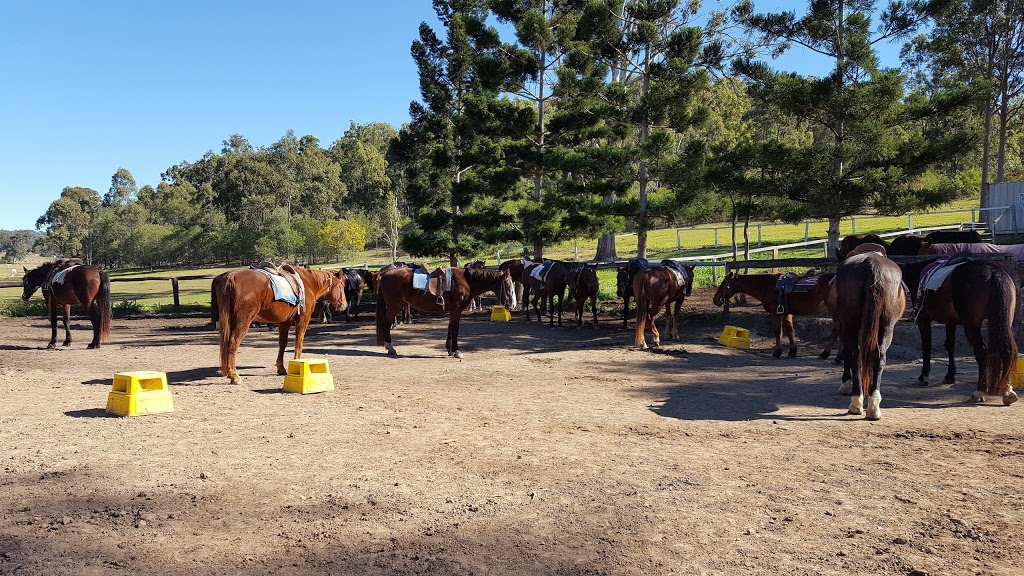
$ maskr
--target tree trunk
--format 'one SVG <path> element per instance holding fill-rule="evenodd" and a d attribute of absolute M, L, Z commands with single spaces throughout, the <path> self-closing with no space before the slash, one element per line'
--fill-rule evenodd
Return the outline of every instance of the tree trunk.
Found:
<path fill-rule="evenodd" d="M 618 259 L 615 244 L 615 235 L 611 233 L 606 233 L 599 238 L 595 260 L 600 261 L 613 261 Z"/>
<path fill-rule="evenodd" d="M 736 234 L 738 218 L 738 213 L 735 199 L 730 199 L 732 204 L 731 217 L 731 233 L 732 255 L 733 262 L 738 259 L 738 247 Z"/>
<path fill-rule="evenodd" d="M 838 249 L 839 245 L 839 234 L 841 218 L 840 216 L 829 216 L 828 223 L 827 239 L 828 243 L 828 253 L 830 257 L 834 255 Z"/>
<path fill-rule="evenodd" d="M 989 168 L 991 149 L 992 107 L 990 101 L 986 103 L 984 125 L 984 135 L 982 157 L 982 178 L 980 197 L 980 207 L 981 209 L 979 219 L 980 223 L 987 223 L 989 219 L 987 208 L 989 204 Z"/>
<path fill-rule="evenodd" d="M 999 117 L 998 147 L 997 152 L 997 171 L 995 181 L 997 183 L 1005 181 L 1005 169 L 1006 149 L 1007 131 L 1009 116 L 1009 97 L 1006 91 L 1006 81 L 1004 77 L 1003 84 L 1004 82 L 1003 90 L 1000 96 Z"/>

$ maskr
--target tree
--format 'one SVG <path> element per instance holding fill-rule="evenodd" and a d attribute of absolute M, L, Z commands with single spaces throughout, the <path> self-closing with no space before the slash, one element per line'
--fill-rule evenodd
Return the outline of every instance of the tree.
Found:
<path fill-rule="evenodd" d="M 124 168 L 119 168 L 111 179 L 111 187 L 104 196 L 102 202 L 104 206 L 110 207 L 126 205 L 136 199 L 137 189 L 136 183 L 130 171 Z"/>
<path fill-rule="evenodd" d="M 36 233 L 30 230 L 18 230 L 14 231 L 0 230 L 0 251 L 3 255 L 3 261 L 9 263 L 15 263 L 26 256 L 32 248 L 36 238 Z"/>
<path fill-rule="evenodd" d="M 459 257 L 475 254 L 489 243 L 508 236 L 510 215 L 505 210 L 504 201 L 512 199 L 519 174 L 503 160 L 507 148 L 524 137 L 525 131 L 534 124 L 534 110 L 498 96 L 521 85 L 529 56 L 500 42 L 497 30 L 486 25 L 486 1 L 456 1 L 434 0 L 435 12 L 448 34 L 443 42 L 425 22 L 420 24 L 419 39 L 413 43 L 411 53 L 418 68 L 423 101 L 410 104 L 411 123 L 401 130 L 395 152 L 406 167 L 408 203 L 415 208 L 412 224 L 403 236 L 403 246 L 413 254 L 424 256 L 447 255 L 452 265 L 457 265 Z"/>
<path fill-rule="evenodd" d="M 318 238 L 322 246 L 336 254 L 339 261 L 343 259 L 346 252 L 364 249 L 366 235 L 365 228 L 357 223 L 341 219 L 328 221 L 318 232 Z"/>
<path fill-rule="evenodd" d="M 879 68 L 873 45 L 885 39 L 905 37 L 932 14 L 942 2 L 891 2 L 881 13 L 879 30 L 872 35 L 870 15 L 875 6 L 874 0 L 810 0 L 808 13 L 798 20 L 793 12 L 755 16 L 747 6 L 737 14 L 753 29 L 778 42 L 780 51 L 795 43 L 835 60 L 835 69 L 825 78 L 772 72 L 766 65 L 747 61 L 737 63 L 738 69 L 751 79 L 756 102 L 773 107 L 809 124 L 813 137 L 812 144 L 788 155 L 794 159 L 793 173 L 801 176 L 803 183 L 792 187 L 792 198 L 801 203 L 807 217 L 827 217 L 829 247 L 837 248 L 840 219 L 871 208 L 899 211 L 901 200 L 928 197 L 930 203 L 942 202 L 950 188 L 920 180 L 928 167 L 965 151 L 975 136 L 967 131 L 954 131 L 926 141 L 921 131 L 922 120 L 946 114 L 969 102 L 964 94 L 939 93 L 913 102 L 904 102 L 904 78 L 895 70 Z"/>
<path fill-rule="evenodd" d="M 46 212 L 36 221 L 36 228 L 44 231 L 44 236 L 41 240 L 42 248 L 61 256 L 81 256 L 91 264 L 93 253 L 85 246 L 90 235 L 93 215 L 102 203 L 98 193 L 92 189 L 77 187 L 65 187 L 58 199 L 51 203 Z"/>
<path fill-rule="evenodd" d="M 997 123 L 996 182 L 1003 182 L 1006 176 L 1007 141 L 1011 126 L 1019 119 L 1024 99 L 1024 0 L 970 0 L 963 2 L 953 2 L 936 14 L 934 26 L 925 34 L 919 35 L 903 52 L 911 67 L 921 73 L 925 90 L 939 90 L 950 87 L 971 86 L 983 92 L 980 114 L 984 128 L 981 163 L 981 207 L 988 207 L 988 185 L 990 174 L 993 122 Z"/>

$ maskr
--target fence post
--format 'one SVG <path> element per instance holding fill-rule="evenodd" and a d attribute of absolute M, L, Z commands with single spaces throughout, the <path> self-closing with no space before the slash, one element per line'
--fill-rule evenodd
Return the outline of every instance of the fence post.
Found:
<path fill-rule="evenodd" d="M 716 226 L 714 229 L 714 248 L 718 249 L 719 245 L 719 238 L 718 229 Z"/>
<path fill-rule="evenodd" d="M 716 286 L 718 285 L 717 276 L 717 270 L 718 266 L 716 265 L 712 265 L 713 284 Z M 717 260 L 712 260 L 712 262 L 717 262 Z"/>
<path fill-rule="evenodd" d="M 574 257 L 575 261 L 579 261 L 578 247 L 576 238 L 575 240 L 574 238 Z"/>
<path fill-rule="evenodd" d="M 828 241 L 827 239 L 823 241 L 823 245 L 824 257 L 827 258 L 830 256 L 828 252 Z"/>
<path fill-rule="evenodd" d="M 856 219 L 855 217 L 851 217 L 851 234 L 856 234 Z"/>
<path fill-rule="evenodd" d="M 908 230 L 912 231 L 914 227 L 913 224 L 913 213 L 908 213 Z"/>
<path fill-rule="evenodd" d="M 680 229 L 676 228 L 677 247 L 677 251 L 681 252 L 681 244 Z"/>
<path fill-rule="evenodd" d="M 500 257 L 501 251 L 502 250 L 498 250 L 496 253 L 496 260 L 499 265 L 502 263 L 501 256 Z"/>
<path fill-rule="evenodd" d="M 171 278 L 173 298 L 173 303 L 175 307 L 180 306 L 179 293 L 178 278 L 174 277 Z"/>
<path fill-rule="evenodd" d="M 975 213 L 976 215 L 976 211 L 975 209 L 971 209 L 971 220 L 972 228 L 973 230 L 976 226 L 975 227 L 976 222 L 976 218 Z"/>
<path fill-rule="evenodd" d="M 757 247 L 760 248 L 762 244 L 762 224 L 758 224 L 757 227 Z"/>
<path fill-rule="evenodd" d="M 805 236 L 804 240 L 806 243 L 809 239 L 809 222 L 805 222 Z"/>

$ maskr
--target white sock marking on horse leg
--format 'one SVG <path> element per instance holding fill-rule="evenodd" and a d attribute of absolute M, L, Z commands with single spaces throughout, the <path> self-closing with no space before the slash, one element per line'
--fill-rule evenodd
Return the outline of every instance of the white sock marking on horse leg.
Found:
<path fill-rule="evenodd" d="M 1014 403 L 1018 400 L 1018 396 L 1011 387 L 1003 396 L 1003 403 L 1008 406 Z"/>
<path fill-rule="evenodd" d="M 858 394 L 851 397 L 848 413 L 855 415 L 859 415 L 863 414 L 863 402 L 864 398 L 862 394 Z"/>
<path fill-rule="evenodd" d="M 979 391 L 972 392 L 971 399 L 972 401 L 981 403 L 985 401 L 985 397 L 983 392 Z"/>
<path fill-rule="evenodd" d="M 852 394 L 853 388 L 853 383 L 852 379 L 850 380 L 843 380 L 843 381 L 839 390 L 839 394 L 848 395 Z"/>
<path fill-rule="evenodd" d="M 865 412 L 865 418 L 869 420 L 880 420 L 881 416 L 881 407 L 880 409 L 881 396 L 880 391 L 877 390 L 867 397 Z"/>

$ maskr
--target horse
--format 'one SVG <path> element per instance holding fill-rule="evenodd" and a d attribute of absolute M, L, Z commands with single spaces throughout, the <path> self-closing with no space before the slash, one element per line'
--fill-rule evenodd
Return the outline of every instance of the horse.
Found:
<path fill-rule="evenodd" d="M 409 265 L 403 262 L 396 262 L 384 266 L 374 274 L 374 290 L 375 298 L 379 299 L 378 289 L 380 278 L 388 272 L 397 268 L 406 268 L 414 270 L 418 269 L 418 266 Z M 392 328 L 396 327 L 400 324 L 412 324 L 412 315 L 410 306 L 406 304 L 403 309 L 399 311 L 393 322 Z"/>
<path fill-rule="evenodd" d="M 485 269 L 486 267 L 485 261 L 481 259 L 474 259 L 463 266 L 464 269 Z M 482 305 L 481 298 L 478 296 L 472 299 L 469 309 L 470 312 L 482 309 Z"/>
<path fill-rule="evenodd" d="M 516 302 L 522 302 L 522 292 L 523 288 L 522 279 L 522 270 L 529 261 L 525 259 L 518 259 L 514 260 L 506 260 L 498 265 L 498 270 L 503 271 L 507 270 L 512 277 L 512 281 L 515 285 L 515 292 Z"/>
<path fill-rule="evenodd" d="M 965 262 L 953 269 L 936 290 L 925 292 L 921 303 L 919 293 L 922 273 L 933 261 L 902 264 L 904 278 L 911 293 L 917 315 L 916 322 L 920 330 L 923 354 L 922 372 L 918 379 L 920 385 L 925 386 L 929 384 L 931 353 L 931 323 L 938 322 L 946 325 L 945 347 L 948 353 L 949 361 L 944 383 L 955 383 L 956 368 L 954 359 L 956 325 L 963 325 L 965 334 L 973 349 L 979 372 L 977 391 L 971 395 L 974 401 L 983 402 L 985 394 L 993 395 L 1000 394 L 1005 405 L 1011 404 L 1018 399 L 1008 383 L 1017 355 L 1017 350 L 1012 327 L 1016 305 L 1016 285 L 1002 263 L 977 260 Z M 987 343 L 982 338 L 981 325 L 988 320 Z"/>
<path fill-rule="evenodd" d="M 779 359 L 782 354 L 782 336 L 784 331 L 790 343 L 789 357 L 797 357 L 797 348 L 794 337 L 793 316 L 816 316 L 826 309 L 825 301 L 830 289 L 828 281 L 823 282 L 820 277 L 813 290 L 805 292 L 794 292 L 787 295 L 784 308 L 780 311 L 779 300 L 779 292 L 776 286 L 782 274 L 737 274 L 731 271 L 722 281 L 713 298 L 713 303 L 717 306 L 722 306 L 733 296 L 738 293 L 743 293 L 760 301 L 764 309 L 768 314 L 776 341 L 772 356 Z M 830 354 L 831 344 L 825 349 Z M 827 358 L 827 354 L 823 352 L 821 358 Z"/>
<path fill-rule="evenodd" d="M 628 261 L 626 265 L 618 268 L 617 275 L 617 296 L 623 299 L 623 321 L 622 328 L 626 330 L 629 308 L 629 301 L 634 296 L 633 291 L 633 279 L 642 269 L 647 268 L 649 264 L 647 260 L 643 258 L 633 258 Z"/>
<path fill-rule="evenodd" d="M 46 263 L 30 271 L 24 267 L 22 300 L 27 302 L 35 291 L 41 287 L 51 323 L 51 339 L 46 349 L 55 348 L 57 335 L 57 312 L 59 306 L 63 308 L 63 325 L 66 336 L 62 346 L 70 346 L 72 339 L 69 323 L 70 309 L 71 305 L 79 305 L 87 312 L 93 328 L 93 338 L 87 348 L 92 350 L 98 348 L 109 339 L 112 315 L 112 305 L 110 293 L 110 281 L 107 273 L 94 266 L 81 264 L 77 258 Z M 53 275 L 64 271 L 63 283 L 51 283 Z"/>
<path fill-rule="evenodd" d="M 586 300 L 590 298 L 594 319 L 593 324 L 594 328 L 598 328 L 597 301 L 599 286 L 596 267 L 585 263 L 580 263 L 577 268 L 570 272 L 567 278 L 568 293 L 574 298 L 576 305 L 576 312 L 577 326 L 582 326 L 582 318 L 584 314 Z"/>
<path fill-rule="evenodd" d="M 910 256 L 920 254 L 923 246 L 927 244 L 953 243 L 970 244 L 977 244 L 983 242 L 978 232 L 973 230 L 965 231 L 935 231 L 926 235 L 916 234 L 904 234 L 894 238 L 888 251 L 889 255 L 905 255 Z"/>
<path fill-rule="evenodd" d="M 893 239 L 888 250 L 888 255 L 902 255 L 909 256 L 918 255 L 922 245 L 926 239 L 926 235 L 914 234 L 903 234 Z"/>
<path fill-rule="evenodd" d="M 240 380 L 236 368 L 237 351 L 252 322 L 256 320 L 268 323 L 279 323 L 279 347 L 276 363 L 278 375 L 288 374 L 282 361 L 291 325 L 295 323 L 295 344 L 294 359 L 300 358 L 305 334 L 318 299 L 325 298 L 338 312 L 348 308 L 345 293 L 345 274 L 340 270 L 333 272 L 304 268 L 294 268 L 305 288 L 305 300 L 301 307 L 275 300 L 271 282 L 265 274 L 255 269 L 242 269 L 226 272 L 214 278 L 211 287 L 213 299 L 211 305 L 219 311 L 214 319 L 218 324 L 220 344 L 220 374 L 229 378 L 232 384 L 239 384 Z"/>
<path fill-rule="evenodd" d="M 529 323 L 531 305 L 536 313 L 538 320 L 542 322 L 541 311 L 538 307 L 538 300 L 542 303 L 544 308 L 549 312 L 550 325 L 554 325 L 554 304 L 555 296 L 558 295 L 558 325 L 562 326 L 562 317 L 563 301 L 567 285 L 567 268 L 561 261 L 551 261 L 544 282 L 532 276 L 532 272 L 543 264 L 536 263 L 524 268 L 521 276 L 524 287 L 523 295 L 526 312 L 526 319 Z M 530 300 L 531 289 L 535 293 L 534 297 Z"/>
<path fill-rule="evenodd" d="M 980 234 L 975 230 L 937 230 L 926 235 L 926 239 L 930 244 L 947 243 L 969 243 L 974 244 L 983 242 Z"/>
<path fill-rule="evenodd" d="M 656 321 L 662 313 L 662 306 L 666 315 L 666 329 L 669 340 L 679 340 L 678 324 L 682 302 L 692 292 L 694 266 L 682 265 L 686 273 L 681 279 L 669 266 L 651 266 L 640 271 L 633 280 L 633 292 L 636 298 L 636 321 L 635 344 L 637 348 L 644 349 L 648 347 L 645 338 L 646 324 L 649 320 L 655 347 L 660 345 L 660 334 L 657 329 Z M 669 309 L 674 304 L 674 310 Z"/>
<path fill-rule="evenodd" d="M 348 305 L 345 311 L 345 319 L 347 323 L 351 319 L 358 319 L 359 306 L 361 302 L 362 294 L 366 285 L 363 275 L 358 270 L 342 268 L 346 278 L 345 287 L 346 298 Z"/>
<path fill-rule="evenodd" d="M 836 251 L 837 260 L 842 261 L 849 256 L 852 251 L 861 244 L 867 243 L 871 243 L 880 245 L 888 251 L 890 246 L 885 240 L 876 234 L 870 233 L 866 234 L 851 234 L 844 237 L 841 242 L 839 247 Z"/>
<path fill-rule="evenodd" d="M 836 285 L 839 320 L 842 335 L 844 366 L 843 383 L 839 393 L 851 395 L 848 413 L 858 415 L 863 414 L 867 420 L 879 420 L 881 416 L 880 380 L 886 361 L 886 354 L 892 340 L 895 326 L 903 314 L 905 306 L 905 297 L 900 268 L 895 262 L 878 253 L 870 252 L 852 256 L 840 263 L 836 273 Z M 855 381 L 858 385 L 855 392 L 853 385 Z"/>
<path fill-rule="evenodd" d="M 376 344 L 386 348 L 388 355 L 397 355 L 391 339 L 391 328 L 397 314 L 408 305 L 418 310 L 429 312 L 449 312 L 449 320 L 446 347 L 449 357 L 462 358 L 458 343 L 459 322 L 462 314 L 472 298 L 487 291 L 495 291 L 501 305 L 510 307 L 515 304 L 513 282 L 508 271 L 481 269 L 450 268 L 451 285 L 443 290 L 440 298 L 426 291 L 413 288 L 413 270 L 408 268 L 395 268 L 381 275 L 378 286 L 376 309 Z"/>

